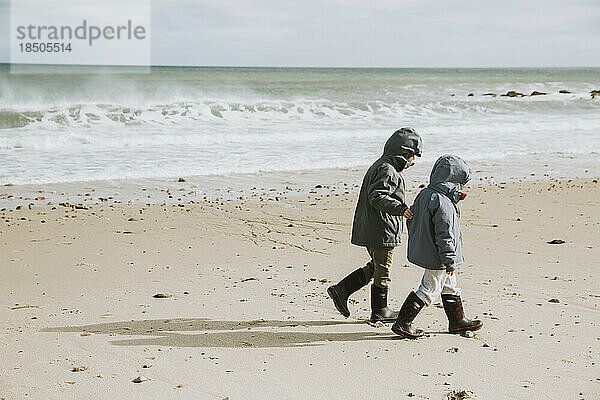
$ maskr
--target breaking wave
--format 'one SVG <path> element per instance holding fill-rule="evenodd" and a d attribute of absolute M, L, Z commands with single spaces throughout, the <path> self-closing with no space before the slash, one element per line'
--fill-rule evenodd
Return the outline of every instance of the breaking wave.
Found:
<path fill-rule="evenodd" d="M 79 74 L 70 69 L 68 74 L 4 74 L 0 67 L 0 158 L 4 162 L 0 174 L 0 183 L 59 182 L 78 180 L 212 174 L 255 171 L 359 166 L 367 164 L 381 153 L 381 147 L 391 132 L 401 126 L 413 125 L 423 132 L 426 160 L 451 151 L 473 160 L 535 153 L 554 154 L 565 152 L 596 154 L 600 151 L 600 98 L 592 99 L 589 93 L 600 74 L 600 70 L 470 71 L 402 70 L 218 69 L 188 69 L 168 68 L 155 70 L 150 74 Z M 526 94 L 536 90 L 549 94 L 516 98 L 484 96 L 486 92 L 505 93 L 514 88 Z M 573 93 L 560 94 L 559 90 L 566 87 Z"/>
<path fill-rule="evenodd" d="M 322 100 L 238 102 L 211 100 L 199 102 L 186 102 L 137 106 L 132 106 L 117 104 L 76 104 L 28 110 L 0 109 L 0 129 L 12 129 L 28 127 L 40 127 L 49 129 L 124 126 L 146 126 L 151 127 L 174 126 L 193 126 L 199 122 L 216 123 L 256 122 L 255 123 L 304 121 L 328 124 L 359 122 L 384 122 L 391 119 L 424 119 L 453 120 L 458 117 L 476 120 L 482 117 L 507 115 L 551 115 L 556 111 L 576 114 L 595 109 L 600 112 L 600 100 L 577 97 L 567 100 L 561 98 L 540 100 L 536 99 L 480 99 L 476 101 L 456 101 L 450 100 L 430 102 L 402 101 L 391 103 L 380 101 L 358 102 L 340 102 Z"/>

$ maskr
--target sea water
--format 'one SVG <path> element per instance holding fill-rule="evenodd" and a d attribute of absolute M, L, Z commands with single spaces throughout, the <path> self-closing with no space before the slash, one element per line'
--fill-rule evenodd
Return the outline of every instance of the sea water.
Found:
<path fill-rule="evenodd" d="M 423 166 L 445 153 L 456 154 L 475 164 L 493 163 L 506 166 L 517 161 L 526 172 L 528 163 L 546 165 L 560 159 L 586 160 L 586 171 L 596 175 L 600 164 L 600 97 L 592 98 L 589 91 L 600 88 L 600 68 L 544 69 L 429 69 L 153 67 L 150 73 L 139 73 L 96 67 L 47 67 L 36 73 L 11 73 L 8 65 L 0 66 L 0 184 L 38 184 L 106 180 L 132 180 L 200 176 L 342 168 L 364 168 L 380 155 L 386 139 L 399 127 L 412 126 L 421 132 L 424 141 Z M 516 97 L 500 96 L 511 90 L 527 94 L 537 90 L 547 95 Z M 571 93 L 559 93 L 564 88 Z"/>

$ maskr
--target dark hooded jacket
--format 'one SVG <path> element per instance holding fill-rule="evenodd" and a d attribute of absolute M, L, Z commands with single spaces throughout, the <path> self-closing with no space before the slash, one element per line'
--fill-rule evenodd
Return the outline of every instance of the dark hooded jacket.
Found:
<path fill-rule="evenodd" d="M 407 159 L 414 155 L 421 156 L 422 144 L 421 139 L 417 132 L 411 128 L 402 128 L 394 133 L 385 144 L 383 155 L 371 165 L 364 176 L 354 216 L 351 241 L 355 245 L 370 247 L 394 247 L 400 244 L 403 224 L 402 215 L 408 207 L 405 203 L 405 184 L 401 171 L 407 167 Z"/>
<path fill-rule="evenodd" d="M 413 218 L 407 222 L 409 235 L 408 244 L 408 260 L 415 264 L 428 269 L 438 270 L 443 269 L 452 270 L 463 263 L 462 244 L 462 238 L 459 221 L 459 213 L 458 203 L 461 198 L 460 191 L 470 178 L 471 169 L 466 162 L 457 156 L 445 155 L 438 159 L 432 170 L 430 178 L 430 184 L 419 193 L 411 209 L 414 214 Z"/>

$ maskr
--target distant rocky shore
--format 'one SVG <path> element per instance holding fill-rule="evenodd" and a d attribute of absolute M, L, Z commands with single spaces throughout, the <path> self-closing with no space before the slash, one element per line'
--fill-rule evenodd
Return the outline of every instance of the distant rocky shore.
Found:
<path fill-rule="evenodd" d="M 483 93 L 482 96 L 486 96 L 495 97 L 499 96 L 502 97 L 528 97 L 535 96 L 546 95 L 549 93 L 547 92 L 532 91 L 531 94 L 526 94 L 513 90 L 511 90 L 503 94 L 499 94 L 492 92 Z M 591 98 L 595 98 L 596 96 L 600 97 L 600 89 L 595 89 L 597 90 L 592 90 L 588 93 L 591 95 Z M 562 89 L 557 92 L 563 94 L 572 94 L 572 92 L 566 89 Z M 471 97 L 475 96 L 474 92 L 470 92 L 466 97 Z M 452 92 L 451 96 L 456 96 L 456 94 Z"/>

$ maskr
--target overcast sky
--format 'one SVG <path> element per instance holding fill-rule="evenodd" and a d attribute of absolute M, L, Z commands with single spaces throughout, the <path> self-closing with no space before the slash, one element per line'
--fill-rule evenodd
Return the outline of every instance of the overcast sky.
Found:
<path fill-rule="evenodd" d="M 446 67 L 471 67 L 600 66 L 600 0 L 375 0 L 368 3 L 362 0 L 152 0 L 152 64 L 159 65 L 301 66 Z M 10 15 L 9 0 L 0 0 L 0 62 L 9 62 L 9 27 Z M 90 14 L 96 6 L 101 7 L 102 1 L 87 0 Z"/>

